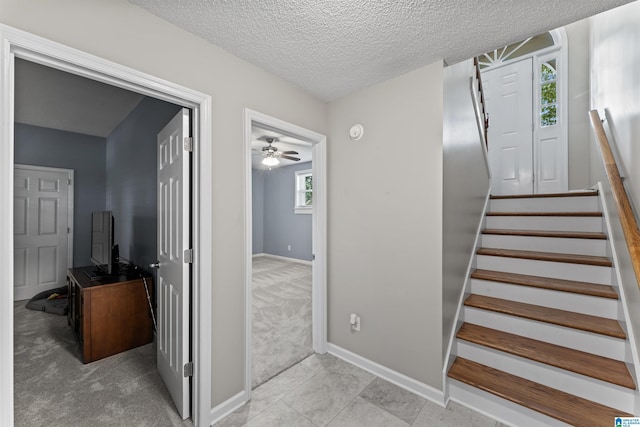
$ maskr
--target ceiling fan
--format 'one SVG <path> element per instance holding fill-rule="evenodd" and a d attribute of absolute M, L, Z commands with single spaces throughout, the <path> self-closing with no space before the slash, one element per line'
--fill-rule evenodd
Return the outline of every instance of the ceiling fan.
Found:
<path fill-rule="evenodd" d="M 279 158 L 295 161 L 299 161 L 301 159 L 290 155 L 298 155 L 299 153 L 295 151 L 278 151 L 277 147 L 273 146 L 273 143 L 280 141 L 277 137 L 263 136 L 257 139 L 267 142 L 267 146 L 262 147 L 261 150 L 254 149 L 254 151 L 259 151 L 259 153 L 253 153 L 258 154 L 265 156 L 261 163 L 269 167 L 270 168 L 279 164 L 280 163 Z"/>

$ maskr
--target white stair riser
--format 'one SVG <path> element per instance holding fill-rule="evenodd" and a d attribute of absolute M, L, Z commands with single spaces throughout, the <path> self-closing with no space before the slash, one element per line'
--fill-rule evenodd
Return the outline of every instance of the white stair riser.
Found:
<path fill-rule="evenodd" d="M 634 409 L 634 390 L 628 389 L 551 366 L 471 343 L 458 339 L 456 351 L 458 356 L 546 386 L 615 408 L 625 412 L 632 413 Z"/>
<path fill-rule="evenodd" d="M 454 379 L 450 379 L 449 384 L 449 396 L 451 400 L 494 418 L 501 422 L 510 426 L 525 427 L 572 427 L 570 425 L 519 405 Z"/>
<path fill-rule="evenodd" d="M 547 252 L 585 255 L 598 256 L 607 256 L 607 241 L 595 239 L 567 238 L 503 235 L 483 234 L 481 239 L 482 247 L 501 249 L 523 250 Z"/>
<path fill-rule="evenodd" d="M 624 317 L 618 300 L 611 299 L 538 288 L 476 279 L 471 279 L 471 293 L 479 295 L 487 296 L 563 310 L 617 320 L 623 320 Z"/>
<path fill-rule="evenodd" d="M 491 199 L 489 206 L 489 212 L 586 212 L 600 211 L 598 196 L 586 196 L 584 197 L 543 198 L 497 199 Z"/>
<path fill-rule="evenodd" d="M 477 255 L 476 265 L 478 269 L 492 270 L 512 273 L 579 281 L 610 285 L 612 279 L 611 267 L 607 267 L 558 262 L 544 261 L 503 257 L 484 255 Z"/>
<path fill-rule="evenodd" d="M 542 322 L 494 312 L 477 308 L 465 306 L 462 312 L 462 321 L 550 343 L 629 363 L 633 362 L 625 340 Z"/>
<path fill-rule="evenodd" d="M 565 231 L 602 232 L 603 228 L 603 222 L 601 217 L 585 217 L 531 216 L 486 216 L 486 228 L 493 229 L 526 230 Z"/>

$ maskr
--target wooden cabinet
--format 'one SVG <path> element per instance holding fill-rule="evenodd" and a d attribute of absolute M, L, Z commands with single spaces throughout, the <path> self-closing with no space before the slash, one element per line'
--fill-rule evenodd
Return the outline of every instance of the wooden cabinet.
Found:
<path fill-rule="evenodd" d="M 152 342 L 153 338 L 153 323 L 143 281 L 139 276 L 132 278 L 125 275 L 111 276 L 91 281 L 84 271 L 96 269 L 92 266 L 68 269 L 67 282 L 69 294 L 68 322 L 75 332 L 80 341 L 84 364 L 133 348 Z M 146 282 L 153 302 L 153 282 L 151 277 L 145 277 Z"/>

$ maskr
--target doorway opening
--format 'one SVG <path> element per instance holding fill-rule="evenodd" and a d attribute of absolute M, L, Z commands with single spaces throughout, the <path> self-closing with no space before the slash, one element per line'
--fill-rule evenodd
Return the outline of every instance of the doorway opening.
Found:
<path fill-rule="evenodd" d="M 211 210 L 209 206 L 199 203 L 201 192 L 209 193 L 211 188 L 210 159 L 210 146 L 202 141 L 209 141 L 211 137 L 210 97 L 206 95 L 84 53 L 0 24 L 0 36 L 5 46 L 0 55 L 2 92 L 10 95 L 2 98 L 0 106 L 0 122 L 10 124 L 14 123 L 15 112 L 14 97 L 15 74 L 14 70 L 16 58 L 27 60 L 182 106 L 193 111 L 193 167 L 191 172 L 193 208 L 190 216 L 193 226 L 192 291 L 193 324 L 188 326 L 193 337 L 192 356 L 194 374 L 191 387 L 192 405 L 192 418 L 195 425 L 209 425 L 211 401 L 211 377 L 208 362 L 211 358 L 211 340 L 210 335 L 211 315 L 208 309 L 211 293 L 209 286 L 200 286 L 211 281 L 211 271 L 210 262 L 201 262 L 211 258 L 211 243 L 209 238 L 201 239 L 201 235 L 206 235 L 211 223 Z M 5 397 L 0 412 L 7 415 L 6 424 L 12 425 L 14 396 L 13 387 L 13 277 L 13 209 L 8 209 L 0 228 L 2 263 L 7 285 L 5 291 L 8 296 L 0 328 L 0 336 L 6 344 L 0 354 L 3 368 L 0 372 L 0 386 Z M 2 126 L 0 137 L 0 161 L 3 178 L 0 190 L 0 199 L 9 207 L 13 207 L 14 125 Z"/>
<path fill-rule="evenodd" d="M 245 257 L 246 333 L 245 356 L 245 399 L 249 400 L 253 388 L 314 352 L 326 353 L 326 136 L 246 108 L 245 113 L 245 191 L 247 251 Z M 262 318 L 260 303 L 267 303 L 263 296 L 275 293 L 291 315 L 270 332 L 258 329 L 272 322 Z M 280 343 L 271 343 L 271 350 L 266 349 L 267 337 L 259 334 L 266 333 L 283 338 Z M 279 271 L 280 279 L 269 278 L 268 270 Z M 295 289 L 291 288 L 291 282 L 298 282 Z M 264 299 L 254 301 L 254 289 L 257 297 Z M 283 332 L 287 327 L 295 334 Z M 273 286 L 272 292 L 266 288 Z"/>
<path fill-rule="evenodd" d="M 480 66 L 487 112 L 489 117 L 488 140 L 488 150 L 492 179 L 492 195 L 553 193 L 568 191 L 568 77 L 567 41 L 564 29 L 557 29 L 476 57 Z"/>
<path fill-rule="evenodd" d="M 254 125 L 252 129 L 252 284 L 252 389 L 312 354 L 312 238 L 313 184 L 311 143 Z"/>

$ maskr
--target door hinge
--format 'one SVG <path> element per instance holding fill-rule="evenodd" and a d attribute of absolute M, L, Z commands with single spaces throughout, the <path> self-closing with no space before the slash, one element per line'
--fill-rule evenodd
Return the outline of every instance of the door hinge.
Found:
<path fill-rule="evenodd" d="M 67 228 L 67 232 L 69 235 L 70 231 L 70 227 Z"/>
<path fill-rule="evenodd" d="M 193 150 L 193 138 L 191 137 L 185 137 L 184 140 L 184 150 L 188 152 L 192 152 Z"/>
<path fill-rule="evenodd" d="M 68 185 L 71 185 L 72 181 L 69 177 L 68 181 Z"/>
<path fill-rule="evenodd" d="M 315 260 L 316 258 L 315 254 L 312 254 L 312 260 Z"/>
<path fill-rule="evenodd" d="M 192 263 L 193 261 L 193 249 L 186 249 L 185 251 L 184 249 L 183 260 L 184 258 L 184 263 Z"/>
<path fill-rule="evenodd" d="M 189 362 L 184 365 L 184 377 L 192 377 L 193 375 L 193 362 Z"/>

